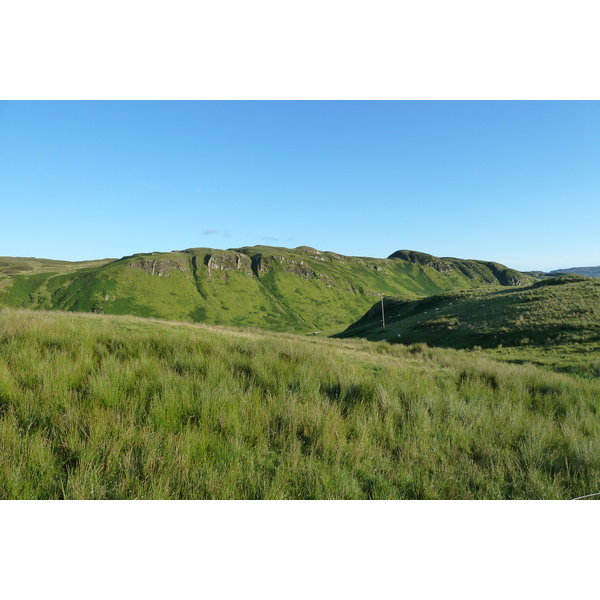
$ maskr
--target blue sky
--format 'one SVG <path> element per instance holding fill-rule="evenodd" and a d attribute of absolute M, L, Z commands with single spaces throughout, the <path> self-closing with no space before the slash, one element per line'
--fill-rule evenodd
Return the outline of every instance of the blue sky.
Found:
<path fill-rule="evenodd" d="M 0 102 L 0 202 L 3 217 L 0 255 L 82 260 L 202 246 L 226 248 L 263 244 L 290 247 L 307 245 L 348 255 L 384 257 L 399 249 L 413 249 L 437 255 L 494 260 L 522 270 L 600 265 L 599 223 L 600 211 L 600 102 L 359 101 L 273 102 L 214 101 L 18 102 Z"/>

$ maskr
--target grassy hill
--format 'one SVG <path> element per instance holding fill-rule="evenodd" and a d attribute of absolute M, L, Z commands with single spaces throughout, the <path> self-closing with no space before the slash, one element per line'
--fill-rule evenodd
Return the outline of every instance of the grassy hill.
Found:
<path fill-rule="evenodd" d="M 512 285 L 531 280 L 528 276 L 494 263 L 440 259 L 417 253 L 385 259 L 350 257 L 306 247 L 293 249 L 256 246 L 232 250 L 194 248 L 178 252 L 137 254 L 117 260 L 96 261 L 92 263 L 70 263 L 32 259 L 0 259 L 0 304 L 8 307 L 130 315 L 226 325 L 260 327 L 276 331 L 333 333 L 346 327 L 367 310 L 379 293 L 408 295 L 413 297 L 429 295 L 452 289 L 461 289 L 483 284 Z"/>
<path fill-rule="evenodd" d="M 91 261 L 84 261 L 74 262 L 46 259 L 15 257 L 0 257 L 0 286 L 10 284 L 12 275 L 25 275 L 29 276 L 46 273 L 63 272 L 72 272 L 83 268 L 100 267 L 116 259 L 106 259 Z"/>
<path fill-rule="evenodd" d="M 32 259 L 0 258 L 0 304 L 6 307 L 119 314 L 226 325 L 259 327 L 276 331 L 333 333 L 345 328 L 367 310 L 380 293 L 419 297 L 486 284 L 517 285 L 533 281 L 531 277 L 495 263 L 480 261 L 438 258 L 410 251 L 399 251 L 387 259 L 349 257 L 305 247 L 293 249 L 257 246 L 230 250 L 195 248 L 177 252 L 136 254 L 117 260 L 96 261 L 92 263 L 70 263 Z"/>
<path fill-rule="evenodd" d="M 600 282 L 576 275 L 564 275 L 554 278 L 546 279 L 525 287 L 500 289 L 482 288 L 457 292 L 450 292 L 416 300 L 404 300 L 386 299 L 384 305 L 387 326 L 383 329 L 380 304 L 376 304 L 363 316 L 338 337 L 362 337 L 373 340 L 408 343 L 424 342 L 433 346 L 461 348 L 531 345 L 536 346 L 552 346 L 577 343 L 600 343 Z"/>
<path fill-rule="evenodd" d="M 95 499 L 168 498 L 407 498 L 412 499 L 493 498 L 571 498 L 599 491 L 600 471 L 600 382 L 557 373 L 531 365 L 513 365 L 496 362 L 478 352 L 299 336 L 247 329 L 185 324 L 129 317 L 0 309 L 0 498 L 86 498 Z"/>

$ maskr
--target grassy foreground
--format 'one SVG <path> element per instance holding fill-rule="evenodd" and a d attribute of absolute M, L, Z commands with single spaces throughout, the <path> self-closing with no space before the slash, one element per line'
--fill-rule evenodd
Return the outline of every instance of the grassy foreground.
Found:
<path fill-rule="evenodd" d="M 570 498 L 600 491 L 600 381 L 556 373 L 531 365 L 515 365 L 497 362 L 480 353 L 356 340 L 332 340 L 212 326 L 170 323 L 126 317 L 5 310 L 0 310 L 0 495 L 1 499 L 34 498 L 147 499 L 374 498 L 440 499 L 463 498 Z"/>

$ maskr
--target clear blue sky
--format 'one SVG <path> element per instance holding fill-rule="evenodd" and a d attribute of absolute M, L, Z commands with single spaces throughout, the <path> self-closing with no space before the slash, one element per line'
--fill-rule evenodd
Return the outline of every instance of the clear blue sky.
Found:
<path fill-rule="evenodd" d="M 2 218 L 0 255 L 80 260 L 198 247 L 228 248 L 261 244 L 290 247 L 307 245 L 348 255 L 384 257 L 399 249 L 413 249 L 437 255 L 494 260 L 522 270 L 600 265 L 600 102 L 354 102 L 350 101 L 296 102 L 39 102 L 0 102 L 0 203 Z"/>

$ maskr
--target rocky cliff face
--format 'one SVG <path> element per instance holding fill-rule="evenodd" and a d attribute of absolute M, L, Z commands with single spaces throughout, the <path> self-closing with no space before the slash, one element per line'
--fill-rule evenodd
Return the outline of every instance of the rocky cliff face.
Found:
<path fill-rule="evenodd" d="M 253 276 L 252 263 L 250 258 L 242 254 L 236 253 L 221 254 L 210 254 L 206 255 L 205 260 L 208 275 L 215 271 L 226 271 L 230 270 L 235 271 L 240 271 L 250 276 Z"/>
<path fill-rule="evenodd" d="M 281 256 L 264 257 L 261 255 L 256 257 L 256 263 L 258 266 L 258 272 L 267 272 L 274 268 L 278 268 L 286 272 L 292 273 L 308 280 L 318 277 L 317 273 L 307 265 L 304 261 L 292 259 Z"/>
<path fill-rule="evenodd" d="M 143 258 L 140 260 L 129 263 L 129 267 L 133 269 L 139 269 L 152 276 L 167 277 L 169 276 L 169 271 L 174 269 L 188 273 L 187 268 L 178 262 L 171 260 L 162 258 L 158 259 L 149 259 Z"/>

